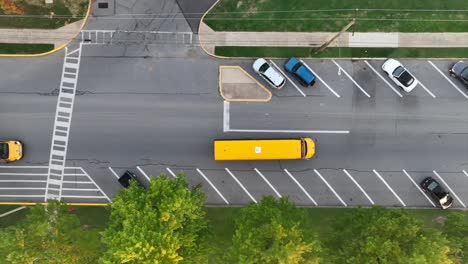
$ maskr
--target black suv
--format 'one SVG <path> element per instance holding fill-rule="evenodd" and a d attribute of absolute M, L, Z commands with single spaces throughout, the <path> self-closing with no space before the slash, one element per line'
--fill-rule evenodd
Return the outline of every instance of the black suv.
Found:
<path fill-rule="evenodd" d="M 138 185 L 144 188 L 144 186 L 138 179 L 135 174 L 127 170 L 118 180 L 121 185 L 125 188 L 129 187 L 130 183 L 131 179 L 132 180 L 136 181 Z"/>
<path fill-rule="evenodd" d="M 450 75 L 460 80 L 464 85 L 468 86 L 468 64 L 464 63 L 463 61 L 459 61 L 453 65 L 449 71 Z"/>
<path fill-rule="evenodd" d="M 422 188 L 425 192 L 430 194 L 431 198 L 437 202 L 441 207 L 442 209 L 446 209 L 452 206 L 453 202 L 453 199 L 448 192 L 446 192 L 443 188 L 436 180 L 431 177 L 427 177 L 421 182 L 421 186 Z"/>

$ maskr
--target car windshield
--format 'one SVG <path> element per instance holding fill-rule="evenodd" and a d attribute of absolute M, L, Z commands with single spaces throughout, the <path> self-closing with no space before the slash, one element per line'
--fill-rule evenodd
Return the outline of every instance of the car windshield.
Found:
<path fill-rule="evenodd" d="M 0 159 L 8 159 L 8 155 L 9 151 L 8 144 L 6 143 L 0 143 Z"/>
<path fill-rule="evenodd" d="M 401 83 L 406 86 L 410 86 L 414 81 L 414 80 L 413 76 L 410 75 L 408 71 L 407 71 L 402 67 L 400 66 L 394 71 L 393 75 L 394 74 L 400 83 Z"/>
<path fill-rule="evenodd" d="M 259 72 L 264 73 L 267 69 L 268 71 L 269 65 L 266 63 L 265 63 L 259 68 Z"/>
<path fill-rule="evenodd" d="M 444 191 L 438 183 L 434 181 L 432 181 L 428 186 L 427 188 L 435 194 L 440 198 L 444 198 L 442 197 L 445 196 L 445 192 Z"/>

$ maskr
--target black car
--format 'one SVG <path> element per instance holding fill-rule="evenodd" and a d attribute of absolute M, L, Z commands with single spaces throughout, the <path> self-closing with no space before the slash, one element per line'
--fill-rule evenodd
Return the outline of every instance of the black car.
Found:
<path fill-rule="evenodd" d="M 453 65 L 449 71 L 450 75 L 460 80 L 464 85 L 468 86 L 468 64 L 464 63 L 463 61 L 459 61 Z"/>
<path fill-rule="evenodd" d="M 135 174 L 127 170 L 118 180 L 121 185 L 125 188 L 129 187 L 130 183 L 131 179 L 132 180 L 136 181 L 139 186 L 144 187 L 144 186 L 138 179 Z"/>
<path fill-rule="evenodd" d="M 421 182 L 421 186 L 422 188 L 425 192 L 430 194 L 431 198 L 435 200 L 441 207 L 442 209 L 446 209 L 452 206 L 453 202 L 453 199 L 448 192 L 446 192 L 443 188 L 436 180 L 431 177 L 427 177 Z"/>

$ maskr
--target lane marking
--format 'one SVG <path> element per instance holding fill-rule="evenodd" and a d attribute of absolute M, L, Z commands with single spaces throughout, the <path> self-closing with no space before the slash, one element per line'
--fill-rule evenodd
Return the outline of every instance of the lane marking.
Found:
<path fill-rule="evenodd" d="M 400 97 L 403 97 L 403 95 L 392 85 L 373 67 L 371 65 L 367 60 L 364 60 L 364 61 L 373 72 L 378 76 Z"/>
<path fill-rule="evenodd" d="M 286 79 L 299 91 L 303 97 L 306 97 L 306 95 L 286 74 L 271 60 L 269 60 L 270 64 L 271 62 L 273 66 L 284 75 Z"/>
<path fill-rule="evenodd" d="M 44 198 L 44 195 L 0 195 L 0 197 L 13 198 Z"/>
<path fill-rule="evenodd" d="M 101 196 L 86 196 L 82 195 L 84 196 L 72 195 L 62 195 L 63 198 L 71 198 L 88 199 L 103 199 L 107 197 Z"/>
<path fill-rule="evenodd" d="M 431 203 L 433 207 L 437 207 L 433 202 L 426 194 L 418 184 L 416 183 L 405 169 L 402 170 L 404 173 L 411 181 L 423 196 Z"/>
<path fill-rule="evenodd" d="M 399 201 L 405 208 L 406 206 L 406 205 L 402 200 L 390 186 L 378 172 L 374 169 L 373 171 L 379 178 L 387 187 Z"/>
<path fill-rule="evenodd" d="M 371 97 L 355 80 L 334 60 L 334 59 L 330 60 L 350 79 L 369 99 Z"/>
<path fill-rule="evenodd" d="M 265 130 L 245 129 L 228 129 L 230 130 L 224 132 L 242 132 L 263 133 L 302 133 L 321 134 L 348 134 L 351 132 L 348 130 Z"/>
<path fill-rule="evenodd" d="M 419 85 L 425 89 L 429 94 L 430 95 L 434 98 L 436 98 L 436 96 L 423 84 L 418 80 L 420 79 L 416 80 L 418 81 Z"/>
<path fill-rule="evenodd" d="M 228 101 L 224 101 L 223 104 L 223 131 L 225 132 L 229 131 L 230 125 L 230 102 Z"/>
<path fill-rule="evenodd" d="M 468 174 L 464 169 L 463 172 L 465 175 L 466 176 L 468 177 Z"/>
<path fill-rule="evenodd" d="M 86 174 L 86 175 L 91 182 L 96 186 L 94 187 L 97 187 L 106 199 L 110 202 L 111 202 L 111 200 L 106 194 L 96 183 L 83 168 L 80 168 L 82 172 L 82 173 Z M 110 166 L 109 168 L 114 174 L 114 175 L 118 176 L 117 175 L 111 168 Z"/>
<path fill-rule="evenodd" d="M 74 184 L 93 184 L 93 183 L 89 181 L 90 182 L 80 181 L 63 181 L 63 183 Z"/>
<path fill-rule="evenodd" d="M 347 206 L 347 205 L 337 193 L 332 187 L 319 172 L 315 169 L 314 170 L 314 171 L 328 187 L 340 201 L 346 208 Z"/>
<path fill-rule="evenodd" d="M 135 167 L 143 174 L 143 175 L 148 181 L 149 183 L 150 181 L 150 177 L 148 177 L 148 175 L 138 166 Z"/>
<path fill-rule="evenodd" d="M 45 190 L 45 187 L 41 188 L 42 187 L 0 187 L 0 190 Z"/>
<path fill-rule="evenodd" d="M 48 181 L 46 180 L 0 180 L 0 182 L 9 183 L 14 182 L 12 183 L 16 182 L 20 182 L 35 183 L 45 183 Z"/>
<path fill-rule="evenodd" d="M 119 179 L 119 177 L 117 173 L 110 167 L 108 167 L 108 168 L 114 176 L 118 179 Z"/>
<path fill-rule="evenodd" d="M 263 179 L 270 187 L 276 194 L 279 198 L 282 198 L 281 194 L 276 190 L 273 186 L 260 171 L 256 168 L 254 168 L 254 169 L 258 175 L 260 175 Z"/>
<path fill-rule="evenodd" d="M 88 189 L 72 188 L 62 188 L 62 190 L 75 191 L 99 191 L 99 189 Z"/>
<path fill-rule="evenodd" d="M 0 166 L 0 170 L 2 168 L 13 168 L 24 169 L 22 168 L 27 169 L 48 169 L 48 166 Z M 72 167 L 66 167 L 66 169 L 70 168 L 74 168 Z"/>
<path fill-rule="evenodd" d="M 12 175 L 13 177 L 13 175 L 22 176 L 48 176 L 48 173 L 0 173 L 0 176 L 8 176 Z"/>
<path fill-rule="evenodd" d="M 453 82 L 431 61 L 428 61 L 428 63 L 432 66 L 451 84 L 454 88 L 458 90 L 458 92 L 462 94 L 464 97 L 468 99 L 468 95 L 466 94 Z"/>
<path fill-rule="evenodd" d="M 343 171 L 353 182 L 361 191 L 366 197 L 370 202 L 373 205 L 375 205 L 374 201 L 371 198 L 364 190 L 359 184 L 351 175 L 346 169 L 343 169 Z"/>
<path fill-rule="evenodd" d="M 331 92 L 338 98 L 342 97 L 328 85 L 320 76 L 316 74 L 316 72 L 311 69 L 303 60 L 299 60 L 304 64 L 304 66 L 312 72 L 317 78 L 320 82 L 324 84 L 326 88 L 330 90 L 330 92 Z"/>
<path fill-rule="evenodd" d="M 284 169 L 284 171 L 296 184 L 304 193 L 315 205 L 315 206 L 319 206 L 318 205 L 316 202 L 311 196 L 305 189 L 293 176 L 287 169 Z"/>
<path fill-rule="evenodd" d="M 205 175 L 200 169 L 196 168 L 196 170 L 209 184 L 217 193 L 224 201 L 225 203 L 229 205 L 229 202 L 227 200 L 215 186 Z"/>
<path fill-rule="evenodd" d="M 466 206 L 463 202 L 458 196 L 445 181 L 434 169 L 433 172 L 444 184 L 449 190 L 452 195 L 453 193 L 453 195 L 460 203 L 465 209 L 466 207 Z"/>
<path fill-rule="evenodd" d="M 169 168 L 166 168 L 166 169 L 170 174 L 171 175 L 175 178 L 177 177 L 175 173 Z"/>
<path fill-rule="evenodd" d="M 237 178 L 228 168 L 225 168 L 226 172 L 237 182 L 244 191 L 250 198 L 253 202 L 257 203 L 257 201 L 244 186 Z"/>

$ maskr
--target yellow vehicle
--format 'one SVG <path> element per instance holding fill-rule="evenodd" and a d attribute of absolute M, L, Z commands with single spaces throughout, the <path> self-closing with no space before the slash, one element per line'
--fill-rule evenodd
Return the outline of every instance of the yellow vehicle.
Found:
<path fill-rule="evenodd" d="M 218 161 L 223 160 L 289 160 L 310 159 L 315 153 L 315 142 L 310 138 L 301 138 L 297 139 L 273 139 L 251 140 L 214 140 L 214 159 Z"/>
<path fill-rule="evenodd" d="M 9 162 L 12 161 L 17 161 L 21 159 L 23 155 L 23 146 L 21 142 L 19 141 L 12 140 L 9 140 L 5 141 L 0 141 L 0 160 Z"/>

